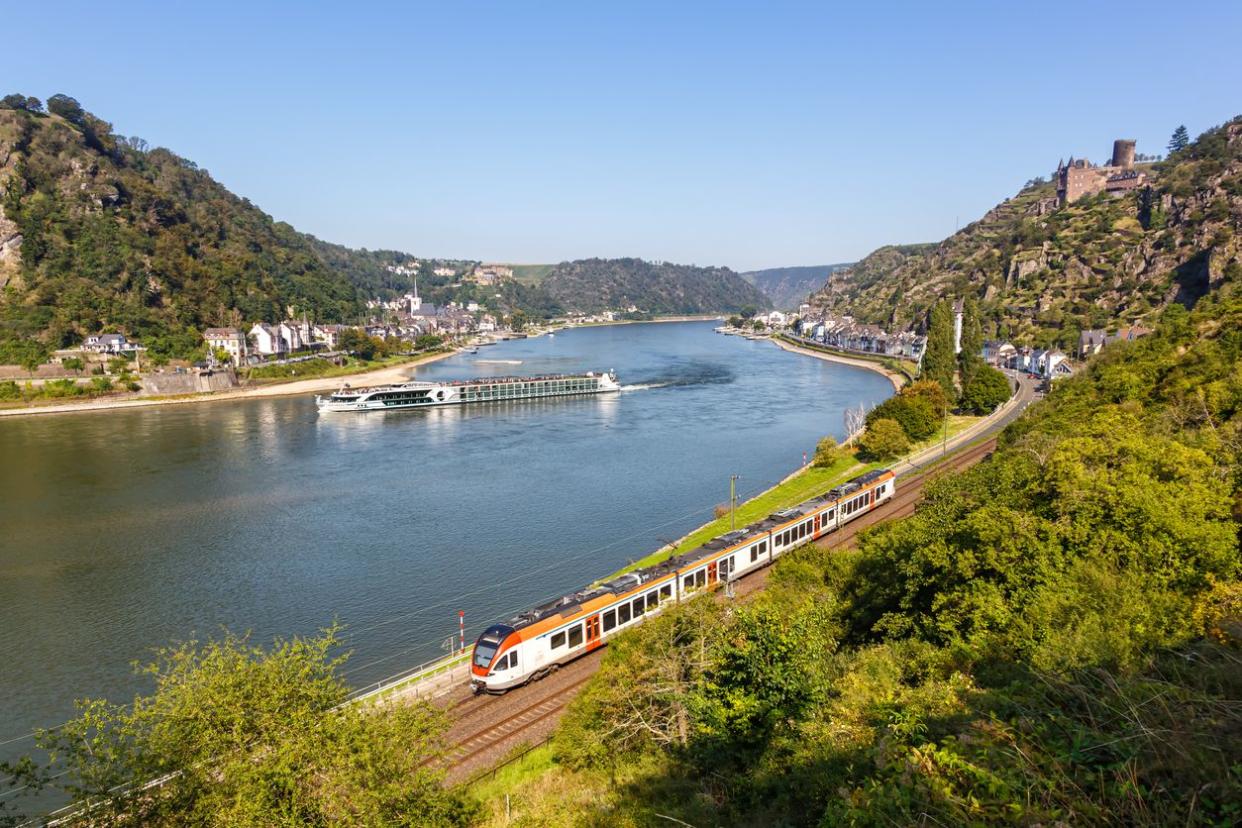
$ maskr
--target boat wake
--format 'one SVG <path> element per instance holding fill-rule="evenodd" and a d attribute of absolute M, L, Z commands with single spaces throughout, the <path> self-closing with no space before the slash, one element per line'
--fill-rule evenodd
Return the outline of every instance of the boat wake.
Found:
<path fill-rule="evenodd" d="M 662 382 L 660 383 L 652 383 L 625 385 L 621 386 L 620 390 L 624 392 L 634 391 L 647 390 L 665 387 L 670 385 L 673 383 Z"/>
<path fill-rule="evenodd" d="M 477 364 L 493 364 L 516 365 L 522 364 L 521 360 L 488 359 L 479 359 L 473 361 Z"/>

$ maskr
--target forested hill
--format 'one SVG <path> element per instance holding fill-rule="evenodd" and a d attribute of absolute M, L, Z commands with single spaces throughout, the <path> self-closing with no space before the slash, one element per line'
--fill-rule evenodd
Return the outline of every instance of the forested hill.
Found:
<path fill-rule="evenodd" d="M 771 306 L 770 300 L 759 290 L 728 268 L 650 262 L 635 258 L 605 259 L 594 258 L 560 263 L 547 274 L 540 286 L 554 300 L 568 311 L 589 312 L 634 307 L 647 314 L 683 314 L 739 312 L 745 309 L 763 310 Z"/>
<path fill-rule="evenodd" d="M 740 274 L 743 279 L 759 288 L 770 300 L 777 309 L 794 310 L 812 294 L 822 288 L 831 274 L 851 266 L 847 264 L 832 264 L 828 265 L 774 268 L 744 272 Z"/>
<path fill-rule="evenodd" d="M 310 239 L 233 194 L 196 165 L 166 149 L 148 149 L 142 141 L 114 134 L 109 124 L 80 108 L 73 99 L 58 97 L 48 101 L 49 114 L 23 109 L 0 109 L 0 345 L 0 351 L 66 346 L 102 329 L 120 330 L 140 339 L 157 353 L 184 353 L 198 346 L 202 327 L 281 318 L 291 308 L 329 322 L 354 317 L 361 311 L 360 293 L 348 278 L 323 260 Z"/>
<path fill-rule="evenodd" d="M 921 325 L 931 305 L 941 296 L 976 296 L 980 301 L 986 335 L 1012 340 L 1017 344 L 1073 346 L 1080 329 L 1153 322 L 1161 308 L 1176 300 L 1188 304 L 1230 274 L 1242 272 L 1242 118 L 1209 131 L 1159 164 L 1137 166 L 1149 176 L 1149 186 L 1118 198 L 1103 194 L 1057 208 L 1054 183 L 1034 183 L 940 244 L 880 248 L 848 271 L 836 274 L 812 302 L 824 309 L 895 328 Z"/>

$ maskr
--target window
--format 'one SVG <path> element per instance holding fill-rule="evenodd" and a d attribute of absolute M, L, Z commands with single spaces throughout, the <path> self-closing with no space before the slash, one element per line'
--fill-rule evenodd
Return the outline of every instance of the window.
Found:
<path fill-rule="evenodd" d="M 552 635 L 550 645 L 553 650 L 557 649 L 564 646 L 566 642 L 566 631 L 561 631 Z"/>
<path fill-rule="evenodd" d="M 509 666 L 515 668 L 518 666 L 518 650 L 512 650 L 509 655 Z"/>
<path fill-rule="evenodd" d="M 499 642 L 488 642 L 481 640 L 476 645 L 474 660 L 475 667 L 486 668 L 495 654 L 499 646 Z"/>
<path fill-rule="evenodd" d="M 694 576 L 695 575 L 691 574 L 684 577 L 683 582 L 683 591 L 688 591 L 694 589 Z"/>
<path fill-rule="evenodd" d="M 630 603 L 623 603 L 618 608 L 618 623 L 623 624 L 628 622 L 631 620 Z"/>
<path fill-rule="evenodd" d="M 583 642 L 583 628 L 581 624 L 576 624 L 568 630 L 568 646 L 572 648 L 580 646 Z"/>
<path fill-rule="evenodd" d="M 671 598 L 672 592 L 672 584 L 665 584 L 660 588 L 659 593 L 661 599 L 667 599 Z"/>
<path fill-rule="evenodd" d="M 758 544 L 759 553 L 762 554 L 767 551 L 767 540 L 765 539 Z"/>
<path fill-rule="evenodd" d="M 647 602 L 647 608 L 650 610 L 654 609 L 659 606 L 660 599 L 658 591 L 653 591 L 647 594 L 646 598 Z"/>
<path fill-rule="evenodd" d="M 644 614 L 645 608 L 644 598 L 641 596 L 633 600 L 632 605 L 634 618 L 636 618 Z"/>
<path fill-rule="evenodd" d="M 492 671 L 494 673 L 507 669 L 509 657 L 507 654 L 498 659 L 496 664 Z"/>
<path fill-rule="evenodd" d="M 703 587 L 706 583 L 707 579 L 705 570 L 699 570 L 695 575 L 695 579 L 696 587 Z"/>
<path fill-rule="evenodd" d="M 754 544 L 750 549 L 750 562 L 754 563 L 758 558 L 760 551 L 761 544 Z"/>
<path fill-rule="evenodd" d="M 616 618 L 616 609 L 606 611 L 603 615 L 603 631 L 607 632 L 615 628 L 617 623 Z"/>

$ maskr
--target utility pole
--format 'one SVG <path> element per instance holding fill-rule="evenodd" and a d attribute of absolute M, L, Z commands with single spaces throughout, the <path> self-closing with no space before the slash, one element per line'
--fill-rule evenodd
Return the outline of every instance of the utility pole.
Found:
<path fill-rule="evenodd" d="M 736 482 L 740 479 L 740 475 L 734 474 L 730 476 L 730 516 L 731 530 L 735 529 L 736 488 Z"/>
<path fill-rule="evenodd" d="M 947 401 L 944 419 L 942 453 L 942 457 L 947 456 L 948 419 L 949 411 Z"/>

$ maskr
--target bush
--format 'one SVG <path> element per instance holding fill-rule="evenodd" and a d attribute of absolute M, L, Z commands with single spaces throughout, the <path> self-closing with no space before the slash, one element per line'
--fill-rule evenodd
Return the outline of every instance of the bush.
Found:
<path fill-rule="evenodd" d="M 990 366 L 980 365 L 964 389 L 960 401 L 961 410 L 977 414 L 990 413 L 1011 397 L 1009 381 L 1002 372 Z"/>
<path fill-rule="evenodd" d="M 885 460 L 894 458 L 903 454 L 909 450 L 910 444 L 905 432 L 897 420 L 882 418 L 869 423 L 866 431 L 859 442 L 864 453 L 870 458 L 876 460 Z"/>
<path fill-rule="evenodd" d="M 916 442 L 927 438 L 935 433 L 941 421 L 941 417 L 936 414 L 933 404 L 927 397 L 908 394 L 900 394 L 886 400 L 869 413 L 867 419 L 868 426 L 880 420 L 894 420 L 899 424 L 908 440 Z"/>
<path fill-rule="evenodd" d="M 15 381 L 9 380 L 0 382 L 0 400 L 9 401 L 15 401 L 22 398 L 22 393 L 20 388 Z"/>
<path fill-rule="evenodd" d="M 821 468 L 831 467 L 845 456 L 847 452 L 839 446 L 833 437 L 827 436 L 820 440 L 817 445 L 812 465 Z"/>

